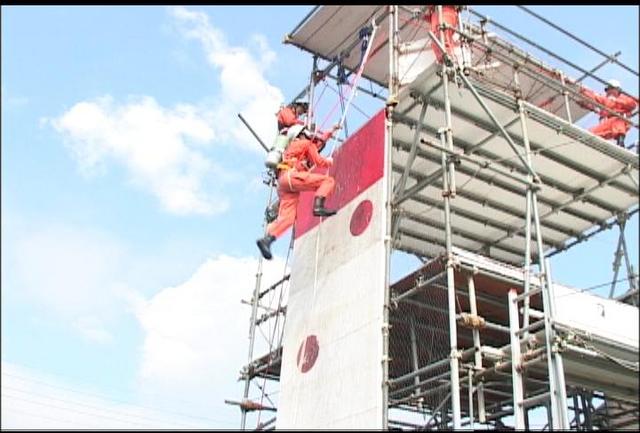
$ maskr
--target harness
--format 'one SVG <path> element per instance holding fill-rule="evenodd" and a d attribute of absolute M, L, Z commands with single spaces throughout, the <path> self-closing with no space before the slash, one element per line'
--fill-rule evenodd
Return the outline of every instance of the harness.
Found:
<path fill-rule="evenodd" d="M 278 178 L 283 170 L 287 173 L 286 174 L 287 182 L 289 187 L 289 191 L 293 193 L 293 187 L 291 181 L 291 175 L 292 171 L 295 171 L 296 169 L 294 165 L 289 165 L 287 160 L 287 162 L 282 162 L 278 164 L 276 169 L 277 171 L 277 176 Z"/>
<path fill-rule="evenodd" d="M 277 172 L 277 177 L 279 177 L 283 170 L 286 172 L 288 185 L 290 191 L 294 191 L 291 182 L 291 172 L 304 171 L 304 162 L 299 160 L 298 158 L 292 157 L 279 163 L 276 168 Z"/>

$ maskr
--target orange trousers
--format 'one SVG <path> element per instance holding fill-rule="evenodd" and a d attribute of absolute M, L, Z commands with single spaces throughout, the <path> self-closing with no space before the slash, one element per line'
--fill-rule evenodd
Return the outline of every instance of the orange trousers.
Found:
<path fill-rule="evenodd" d="M 267 226 L 267 233 L 277 238 L 281 236 L 288 228 L 292 226 L 295 220 L 297 207 L 301 191 L 315 191 L 315 197 L 326 197 L 333 192 L 335 185 L 335 181 L 333 177 L 326 175 L 304 171 L 298 171 L 294 169 L 290 169 L 280 173 L 278 180 L 278 193 L 280 202 L 277 219 Z"/>
<path fill-rule="evenodd" d="M 605 139 L 616 139 L 620 136 L 624 136 L 630 128 L 630 124 L 621 119 L 614 117 L 609 117 L 604 119 L 601 123 L 589 129 L 590 132 Z"/>

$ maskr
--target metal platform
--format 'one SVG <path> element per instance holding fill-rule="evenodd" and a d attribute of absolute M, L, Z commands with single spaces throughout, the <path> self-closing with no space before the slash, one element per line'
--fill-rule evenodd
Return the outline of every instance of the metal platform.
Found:
<path fill-rule="evenodd" d="M 286 38 L 287 42 L 330 62 L 340 57 L 343 66 L 352 71 L 357 67 L 361 58 L 359 33 L 360 29 L 371 24 L 373 17 L 379 26 L 363 76 L 385 88 L 389 79 L 388 14 L 386 6 L 346 6 L 328 5 L 317 8 L 296 27 Z M 464 26 L 466 31 L 479 40 L 483 40 L 483 44 L 470 44 L 468 60 L 472 77 L 476 80 L 504 91 L 515 92 L 516 88 L 513 81 L 512 66 L 500 61 L 501 56 L 512 56 L 518 52 L 525 63 L 534 63 L 541 74 L 550 77 L 557 77 L 558 71 L 525 53 L 516 46 L 489 33 L 484 38 L 482 29 L 465 21 Z M 402 82 L 408 77 L 417 75 L 423 68 L 424 61 L 432 60 L 430 38 L 423 17 L 426 6 L 400 6 L 398 10 L 399 38 L 408 50 L 400 52 L 400 66 L 407 64 L 399 74 Z M 558 96 L 558 91 L 534 76 L 522 74 L 520 78 L 520 92 L 523 99 L 552 113 L 558 113 L 564 102 L 563 98 Z M 575 103 L 570 107 L 574 122 L 589 112 Z M 409 52 L 408 47 L 414 48 L 413 53 Z"/>
<path fill-rule="evenodd" d="M 587 232 L 638 206 L 638 155 L 600 138 L 554 114 L 565 102 L 556 89 L 543 81 L 520 73 L 518 92 L 514 84 L 512 66 L 495 59 L 522 51 L 490 34 L 485 45 L 471 44 L 472 67 L 469 80 L 497 119 L 524 154 L 522 126 L 519 117 L 517 95 L 521 97 L 528 117 L 527 125 L 531 151 L 531 163 L 542 182 L 538 198 L 545 252 L 562 250 L 571 241 L 582 239 Z M 457 196 L 452 205 L 453 244 L 512 264 L 521 264 L 524 256 L 525 185 L 514 178 L 525 178 L 526 170 L 497 128 L 466 86 L 460 80 L 449 91 L 455 152 L 474 157 L 475 163 L 462 158 L 456 169 Z M 408 158 L 414 138 L 415 127 L 420 123 L 421 138 L 439 145 L 438 130 L 444 123 L 444 101 L 440 65 L 432 63 L 410 84 L 402 87 L 395 113 L 393 169 L 395 185 L 408 165 L 410 170 L 405 190 L 414 194 L 397 209 L 402 216 L 395 247 L 401 250 L 429 257 L 438 255 L 444 247 L 442 184 L 438 174 L 441 167 L 441 150 L 421 143 L 414 161 Z M 344 67 L 355 68 L 360 60 L 358 31 L 375 17 L 379 26 L 363 76 L 381 85 L 388 81 L 388 15 L 384 6 L 323 6 L 316 9 L 289 36 L 289 42 L 329 61 L 342 54 Z M 423 11 L 425 6 L 404 6 L 399 8 L 400 41 L 428 41 L 427 29 L 420 13 L 414 15 L 411 11 Z M 568 100 L 573 121 L 589 112 L 572 100 Z M 540 74 L 550 76 L 558 73 L 527 54 L 528 61 L 536 64 Z M 428 102 L 424 120 L 420 121 L 421 100 Z M 478 27 L 468 24 L 467 28 L 474 35 L 480 35 Z M 498 175 L 499 171 L 515 176 Z"/>
<path fill-rule="evenodd" d="M 543 184 L 538 194 L 539 208 L 545 250 L 562 249 L 569 240 L 581 238 L 585 232 L 638 205 L 638 155 L 596 136 L 528 103 L 523 103 L 528 116 L 527 126 L 531 150 L 531 162 Z M 524 256 L 525 199 L 526 191 L 525 184 L 507 175 L 513 174 L 526 177 L 526 169 L 473 95 L 463 84 L 450 90 L 454 150 L 461 155 L 475 155 L 479 164 L 463 158 L 456 168 L 457 197 L 452 202 L 453 244 L 509 263 L 520 264 Z M 421 125 L 421 137 L 439 146 L 438 130 L 444 123 L 442 111 L 443 103 L 439 65 L 432 65 L 401 93 L 396 118 L 400 124 L 394 131 L 395 150 L 393 157 L 395 184 L 407 165 L 411 165 L 410 177 L 413 182 L 407 182 L 407 191 L 419 183 L 424 186 L 402 204 L 403 219 L 400 226 L 399 249 L 432 257 L 436 256 L 444 247 L 442 187 L 440 177 L 431 174 L 441 173 L 441 150 L 419 142 L 417 155 L 412 164 L 408 159 L 421 111 L 421 98 L 427 101 L 428 107 Z M 518 147 L 519 153 L 524 154 L 523 138 L 515 97 L 471 80 L 484 101 Z M 490 168 L 495 168 L 507 174 L 502 176 Z"/>

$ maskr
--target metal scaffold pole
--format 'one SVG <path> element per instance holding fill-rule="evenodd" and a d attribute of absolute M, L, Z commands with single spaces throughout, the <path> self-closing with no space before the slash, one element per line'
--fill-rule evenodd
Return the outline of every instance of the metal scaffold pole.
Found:
<path fill-rule="evenodd" d="M 450 346 L 451 399 L 452 407 L 453 429 L 460 429 L 461 425 L 460 391 L 459 374 L 459 354 L 457 348 L 457 331 L 455 301 L 455 291 L 453 254 L 452 250 L 453 246 L 451 224 L 451 217 L 450 200 L 455 197 L 455 169 L 453 155 L 449 156 L 446 152 L 442 152 L 443 187 L 445 231 L 447 260 L 447 276 Z M 446 62 L 442 62 L 442 77 L 444 98 L 446 127 L 439 131 L 442 147 L 453 152 L 453 146 L 451 122 L 451 110 L 449 96 L 449 80 Z M 440 27 L 440 46 L 444 53 L 444 27 Z M 443 22 L 442 6 L 437 6 L 437 12 L 439 16 L 439 23 Z"/>
<path fill-rule="evenodd" d="M 552 425 L 554 429 L 564 429 L 568 428 L 566 400 L 566 391 L 564 388 L 564 372 L 562 369 L 562 362 L 560 353 L 555 349 L 553 322 L 554 313 L 553 306 L 554 303 L 552 290 L 550 286 L 550 279 L 547 259 L 544 258 L 544 252 L 542 240 L 540 218 L 536 199 L 537 195 L 534 190 L 532 193 L 532 203 L 538 252 L 538 263 L 541 277 L 540 282 L 542 290 L 545 337 L 546 355 L 549 379 L 549 394 L 551 402 L 551 413 Z"/>
<path fill-rule="evenodd" d="M 314 121 L 315 111 L 315 103 L 314 99 L 315 95 L 315 89 L 317 73 L 318 57 L 313 55 L 313 64 L 309 86 L 310 88 L 309 94 L 307 118 L 306 127 L 310 128 Z"/>
<path fill-rule="evenodd" d="M 385 204 L 384 245 L 385 253 L 383 314 L 382 335 L 382 415 L 382 429 L 388 429 L 389 394 L 389 332 L 390 298 L 390 275 L 392 244 L 392 190 L 393 186 L 392 165 L 393 133 L 393 111 L 397 102 L 398 83 L 397 74 L 398 42 L 398 6 L 390 5 L 389 10 L 389 71 L 388 94 L 385 123 L 386 131 L 386 139 L 384 155 L 384 174 L 386 183 L 383 191 L 383 200 Z"/>
<path fill-rule="evenodd" d="M 618 281 L 618 276 L 621 265 L 621 258 L 624 257 L 627 271 L 627 278 L 629 285 L 629 292 L 637 291 L 637 285 L 635 272 L 629 258 L 624 234 L 627 216 L 622 214 L 617 217 L 617 224 L 619 227 L 619 236 L 613 264 L 613 269 L 614 273 L 609 294 L 609 298 L 614 298 L 615 289 Z"/>
<path fill-rule="evenodd" d="M 531 265 L 531 212 L 532 202 L 533 178 L 531 174 L 527 174 L 527 180 L 529 183 L 526 188 L 525 219 L 525 248 L 524 267 L 523 271 L 524 275 L 524 293 L 527 295 L 530 289 Z M 518 98 L 518 103 L 519 115 L 523 139 L 523 143 L 525 148 L 525 159 L 531 166 L 531 151 L 528 136 L 528 132 L 526 120 L 526 112 L 523 106 L 520 98 Z M 523 329 L 529 327 L 529 310 L 530 298 L 527 296 L 524 301 L 523 320 Z M 518 71 L 514 69 L 514 82 L 520 94 L 521 94 Z M 525 332 L 524 336 L 528 336 L 528 332 Z"/>
<path fill-rule="evenodd" d="M 253 359 L 253 354 L 255 339 L 256 322 L 262 275 L 263 259 L 261 255 L 258 260 L 258 267 L 256 275 L 256 280 L 251 303 L 252 307 L 250 320 L 249 339 L 249 348 L 247 366 L 249 366 Z M 252 379 L 250 371 L 245 371 L 245 383 L 243 395 L 243 402 L 247 401 L 249 393 L 250 384 Z M 247 411 L 244 406 L 241 406 L 241 430 L 245 430 Z M 270 203 L 272 198 L 273 188 L 270 188 L 268 204 Z M 266 219 L 263 222 L 263 233 L 266 233 Z"/>

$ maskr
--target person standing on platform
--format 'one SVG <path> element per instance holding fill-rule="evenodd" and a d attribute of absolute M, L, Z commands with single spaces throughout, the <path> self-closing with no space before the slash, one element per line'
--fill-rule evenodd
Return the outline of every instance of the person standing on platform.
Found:
<path fill-rule="evenodd" d="M 638 105 L 638 100 L 621 92 L 621 87 L 619 82 L 614 79 L 610 79 L 605 89 L 605 95 L 598 94 L 584 87 L 580 86 L 580 92 L 584 95 L 618 114 L 624 118 L 622 119 L 605 110 L 600 110 L 600 123 L 588 130 L 598 136 L 608 140 L 613 138 L 619 146 L 624 147 L 624 141 L 626 134 L 630 128 L 631 124 L 624 120 L 628 118 Z M 596 108 L 588 104 L 580 103 L 583 107 L 596 111 Z"/>

